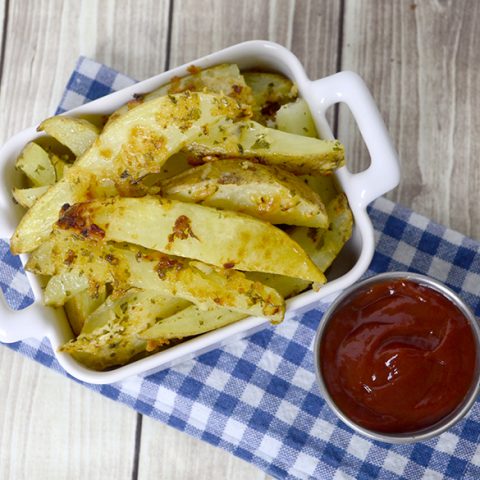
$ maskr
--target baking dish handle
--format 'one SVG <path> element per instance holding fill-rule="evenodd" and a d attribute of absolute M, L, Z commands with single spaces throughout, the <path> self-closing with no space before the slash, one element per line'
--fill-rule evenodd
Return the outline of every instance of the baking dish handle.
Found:
<path fill-rule="evenodd" d="M 55 321 L 54 309 L 45 308 L 40 302 L 36 302 L 30 306 L 22 310 L 13 310 L 7 304 L 4 296 L 0 293 L 1 298 L 0 301 L 0 342 L 7 343 L 11 343 L 30 338 L 42 339 L 50 329 L 50 327 Z"/>
<path fill-rule="evenodd" d="M 9 306 L 5 297 L 5 292 L 0 291 L 0 342 L 7 343 L 11 343 L 29 338 L 36 338 L 40 340 L 45 337 L 50 330 L 55 321 L 55 311 L 51 308 L 45 308 L 40 299 L 39 287 L 36 283 L 32 284 L 33 279 L 31 274 L 26 273 L 27 279 L 22 280 L 31 287 L 34 298 L 34 302 L 30 305 L 20 310 L 13 309 Z M 20 256 L 23 269 L 25 259 Z M 12 284 L 18 277 L 19 271 L 13 279 Z M 16 265 L 11 268 L 19 269 L 19 265 Z"/>
<path fill-rule="evenodd" d="M 354 72 L 343 71 L 331 76 L 311 82 L 310 96 L 314 101 L 313 112 L 316 119 L 320 137 L 333 139 L 333 135 L 325 117 L 325 113 L 330 106 L 342 102 L 348 106 L 357 124 L 371 158 L 371 165 L 363 171 L 355 174 L 348 172 L 350 186 L 360 207 L 365 208 L 369 203 L 396 187 L 400 179 L 400 173 L 398 156 L 380 113 L 368 88 L 360 76 Z"/>

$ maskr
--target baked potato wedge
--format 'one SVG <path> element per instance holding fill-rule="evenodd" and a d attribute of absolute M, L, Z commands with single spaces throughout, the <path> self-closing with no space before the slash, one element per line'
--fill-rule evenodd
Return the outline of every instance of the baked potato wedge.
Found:
<path fill-rule="evenodd" d="M 89 121 L 82 118 L 68 117 L 64 115 L 56 115 L 45 120 L 38 126 L 37 131 L 46 133 L 57 140 L 63 145 L 70 149 L 75 156 L 79 157 L 85 153 L 92 145 L 100 133 L 99 128 Z"/>
<path fill-rule="evenodd" d="M 47 119 L 42 122 L 37 129 L 46 133 L 71 150 L 74 155 L 78 157 L 84 154 L 91 146 L 98 137 L 100 132 L 99 128 L 90 122 L 84 119 L 66 116 L 62 115 L 58 115 Z"/>
<path fill-rule="evenodd" d="M 262 72 L 244 72 L 243 75 L 246 83 L 251 89 L 254 101 L 253 112 L 253 119 L 265 126 L 271 126 L 275 119 L 275 114 L 282 105 L 288 102 L 291 102 L 297 98 L 298 93 L 298 89 L 289 79 L 282 75 L 274 73 Z"/>
<path fill-rule="evenodd" d="M 148 93 L 142 93 L 135 95 L 135 98 L 115 111 L 109 118 L 109 122 L 114 121 L 133 108 L 143 103 L 165 95 L 171 95 L 186 92 L 184 91 L 197 92 L 205 92 L 223 94 L 228 96 L 236 100 L 241 104 L 250 105 L 254 103 L 250 87 L 247 85 L 236 64 L 223 64 L 208 68 L 203 70 L 193 66 L 190 68 L 191 74 L 181 78 L 176 76 L 168 83 Z"/>
<path fill-rule="evenodd" d="M 283 231 L 270 224 L 240 213 L 219 210 L 205 206 L 171 200 L 156 196 L 147 196 L 139 198 L 129 198 L 115 197 L 110 199 L 93 201 L 74 205 L 64 211 L 57 223 L 58 227 L 75 232 L 86 237 L 96 235 L 99 230 L 104 241 L 128 242 L 171 255 L 196 259 L 218 267 L 248 271 L 260 271 L 292 276 L 320 283 L 326 282 L 324 276 L 315 266 L 299 245 L 288 237 Z"/>
<path fill-rule="evenodd" d="M 244 314 L 224 309 L 218 309 L 207 311 L 202 311 L 196 306 L 192 305 L 187 308 L 182 310 L 171 316 L 155 321 L 154 325 L 139 334 L 141 338 L 151 341 L 150 348 L 155 346 L 154 341 L 162 341 L 170 339 L 181 339 L 187 337 L 201 334 L 224 326 L 235 322 L 246 317 Z"/>
<path fill-rule="evenodd" d="M 264 316 L 273 321 L 279 321 L 283 318 L 285 306 L 282 296 L 273 289 L 258 282 L 248 280 L 243 273 L 232 269 L 217 268 L 200 262 L 164 254 L 156 251 L 126 246 L 122 247 L 95 240 L 81 240 L 78 235 L 72 235 L 67 232 L 54 231 L 49 240 L 31 255 L 27 265 L 27 270 L 40 274 L 53 275 L 46 286 L 44 300 L 47 305 L 60 306 L 75 294 L 88 288 L 93 296 L 104 284 L 110 283 L 116 292 L 124 292 L 133 287 L 152 290 L 162 295 L 175 296 L 189 301 L 204 309 L 212 309 L 220 306 L 249 315 Z"/>
<path fill-rule="evenodd" d="M 89 292 L 88 288 L 80 292 L 76 295 L 72 297 L 63 305 L 70 325 L 75 335 L 79 335 L 89 315 L 104 303 L 106 299 L 106 289 L 104 285 L 93 295 Z"/>
<path fill-rule="evenodd" d="M 280 166 L 286 170 L 296 174 L 329 174 L 344 164 L 344 147 L 337 141 L 323 140 L 296 135 L 265 127 L 258 123 L 251 120 L 234 122 L 226 122 L 221 124 L 213 125 L 208 131 L 203 133 L 186 146 L 187 150 L 204 161 L 214 161 L 220 158 L 235 157 L 241 159 L 254 159 L 256 162 Z"/>
<path fill-rule="evenodd" d="M 163 182 L 161 186 L 162 196 L 179 201 L 196 203 L 221 209 L 244 213 L 274 224 L 285 224 L 325 228 L 329 225 L 325 208 L 320 197 L 303 182 L 294 175 L 273 166 L 263 165 L 246 160 L 241 162 L 235 159 L 227 159 L 208 163 L 191 169 Z"/>
<path fill-rule="evenodd" d="M 165 317 L 170 317 L 179 310 L 187 306 L 188 302 L 171 297 L 160 296 L 156 293 L 134 290 L 119 298 L 113 299 L 109 297 L 106 302 L 89 315 L 81 334 L 61 347 L 60 351 L 67 352 L 87 366 L 96 370 L 101 370 L 129 362 L 132 358 L 146 350 L 147 341 L 139 337 L 139 332 L 148 328 L 155 321 L 159 321 Z"/>
<path fill-rule="evenodd" d="M 300 244 L 312 260 L 322 272 L 326 271 L 350 237 L 352 233 L 353 219 L 346 195 L 341 193 L 328 203 L 327 208 L 327 212 L 330 220 L 330 224 L 328 230 L 305 228 L 307 227 L 294 227 L 288 230 L 290 237 Z"/>
<path fill-rule="evenodd" d="M 275 120 L 277 129 L 286 132 L 309 137 L 317 137 L 316 127 L 308 106 L 304 99 L 299 98 L 295 102 L 287 103 L 281 106 L 276 113 Z"/>
<path fill-rule="evenodd" d="M 13 188 L 12 195 L 15 201 L 20 205 L 25 208 L 31 208 L 34 203 L 48 190 L 49 186 L 45 184 L 45 186 L 34 187 L 30 188 Z"/>
<path fill-rule="evenodd" d="M 15 167 L 25 175 L 33 187 L 39 187 L 53 185 L 56 180 L 55 170 L 48 153 L 40 146 L 33 142 L 29 142 L 24 148 L 16 161 Z"/>

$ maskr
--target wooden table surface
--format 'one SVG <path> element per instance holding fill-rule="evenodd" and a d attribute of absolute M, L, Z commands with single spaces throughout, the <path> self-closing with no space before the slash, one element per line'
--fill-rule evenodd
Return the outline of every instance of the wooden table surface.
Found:
<path fill-rule="evenodd" d="M 402 169 L 402 184 L 388 197 L 480 241 L 480 31 L 480 2 L 473 0 L 338 0 L 202 0 L 145 1 L 141 0 L 0 0 L 1 32 L 0 82 L 1 140 L 53 113 L 79 55 L 86 55 L 140 80 L 224 47 L 249 39 L 269 39 L 287 46 L 297 55 L 313 79 L 344 69 L 356 70 L 370 86 L 400 154 Z M 5 479 L 174 479 L 263 479 L 267 476 L 254 467 L 226 453 L 176 431 L 86 389 L 4 347 L 0 347 L 0 478 Z M 357 171 L 368 164 L 368 156 L 347 111 L 341 108 L 334 121 L 340 138 L 347 146 L 349 167 Z"/>

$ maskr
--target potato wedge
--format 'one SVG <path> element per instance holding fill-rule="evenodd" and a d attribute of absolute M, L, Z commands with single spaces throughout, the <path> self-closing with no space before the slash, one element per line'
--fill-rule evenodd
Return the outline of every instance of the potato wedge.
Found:
<path fill-rule="evenodd" d="M 277 274 L 258 272 L 246 272 L 246 277 L 253 281 L 257 281 L 274 289 L 280 293 L 284 299 L 292 297 L 307 289 L 311 284 L 311 282 L 297 278 Z"/>
<path fill-rule="evenodd" d="M 63 145 L 67 147 L 78 157 L 84 154 L 91 146 L 98 137 L 100 132 L 98 128 L 90 122 L 84 119 L 59 115 L 47 119 L 42 122 L 36 130 L 43 131 L 58 141 Z"/>
<path fill-rule="evenodd" d="M 140 334 L 140 337 L 152 341 L 170 339 L 175 338 L 179 339 L 208 332 L 246 318 L 246 315 L 223 308 L 206 311 L 201 310 L 194 304 L 172 316 L 156 321 L 154 325 Z M 257 272 L 249 272 L 245 275 L 251 280 L 257 281 L 277 290 L 285 299 L 298 294 L 309 287 L 310 282 L 295 278 L 272 274 L 268 274 Z"/>
<path fill-rule="evenodd" d="M 312 229 L 304 227 L 294 227 L 288 231 L 289 235 L 300 244 L 321 271 L 325 272 L 331 264 L 350 237 L 352 232 L 353 219 L 346 195 L 342 193 L 336 196 L 327 206 L 327 212 L 330 219 L 330 224 L 328 230 L 316 229 Z"/>
<path fill-rule="evenodd" d="M 50 158 L 55 170 L 56 178 L 57 182 L 63 178 L 65 171 L 69 169 L 72 165 L 72 164 L 67 162 L 59 156 L 54 154 L 50 154 Z"/>
<path fill-rule="evenodd" d="M 45 290 L 45 303 L 54 306 L 61 306 L 75 293 L 88 288 L 93 293 L 104 284 L 111 283 L 117 292 L 125 291 L 133 287 L 152 290 L 163 295 L 173 295 L 192 302 L 204 309 L 211 309 L 220 306 L 249 315 L 264 316 L 274 321 L 282 321 L 285 308 L 283 298 L 273 289 L 249 280 L 241 272 L 216 268 L 197 261 L 193 261 L 149 250 L 115 246 L 101 242 L 80 239 L 75 235 L 55 231 L 48 242 L 32 254 L 27 264 L 27 269 L 35 273 L 55 275 L 49 281 Z"/>
<path fill-rule="evenodd" d="M 254 159 L 260 163 L 276 165 L 296 174 L 328 174 L 344 164 L 344 149 L 340 142 L 323 140 L 296 135 L 265 127 L 254 121 L 249 121 L 227 122 L 213 126 L 206 133 L 201 135 L 185 147 L 193 154 L 199 157 L 204 161 L 214 161 L 220 158 L 237 157 L 241 159 Z"/>
<path fill-rule="evenodd" d="M 316 127 L 305 99 L 298 98 L 295 102 L 287 103 L 281 106 L 277 112 L 275 118 L 276 124 L 276 128 L 282 131 L 299 135 L 310 137 L 317 137 Z"/>
<path fill-rule="evenodd" d="M 253 115 L 254 120 L 266 126 L 272 123 L 275 119 L 275 114 L 280 107 L 287 102 L 291 102 L 297 98 L 298 90 L 294 84 L 289 79 L 282 75 L 273 73 L 259 72 L 244 72 L 243 75 L 246 83 L 251 88 L 254 100 Z"/>
<path fill-rule="evenodd" d="M 165 95 L 171 95 L 181 93 L 186 91 L 197 92 L 204 92 L 224 94 L 236 100 L 241 104 L 252 105 L 253 101 L 251 90 L 240 73 L 238 66 L 234 64 L 223 64 L 202 70 L 195 67 L 191 68 L 192 74 L 184 77 L 174 77 L 171 82 L 156 89 L 151 92 L 143 94 L 137 94 L 134 99 L 116 110 L 109 118 L 109 122 L 114 120 L 138 105 L 143 103 Z"/>
<path fill-rule="evenodd" d="M 147 339 L 152 341 L 176 338 L 182 338 L 207 332 L 224 326 L 233 323 L 246 317 L 246 315 L 223 308 L 206 311 L 199 309 L 197 305 L 192 305 L 187 308 L 180 311 L 174 315 L 160 320 L 151 327 L 140 334 L 141 338 Z M 298 294 L 307 288 L 311 282 L 295 278 L 278 275 L 255 272 L 247 272 L 246 275 L 250 280 L 259 282 L 277 290 L 285 299 Z"/>
<path fill-rule="evenodd" d="M 77 232 L 88 238 L 92 227 L 94 236 L 99 228 L 104 239 L 120 242 L 128 242 L 169 254 L 196 259 L 222 268 L 276 273 L 322 283 L 326 280 L 298 244 L 290 239 L 284 232 L 270 224 L 240 213 L 217 210 L 209 207 L 151 196 L 138 198 L 125 198 L 117 197 L 101 201 L 94 201 L 75 205 L 64 211 L 57 224 L 61 228 Z"/>
<path fill-rule="evenodd" d="M 333 175 L 327 175 L 323 176 L 315 175 L 317 176 L 309 175 L 303 175 L 298 178 L 302 181 L 313 191 L 319 195 L 325 205 L 328 205 L 339 193 L 335 183 L 335 179 Z"/>
<path fill-rule="evenodd" d="M 98 139 L 92 146 L 65 174 L 64 178 L 55 184 L 23 217 L 11 240 L 11 249 L 14 254 L 30 252 L 43 242 L 49 235 L 63 205 L 70 204 L 85 200 L 89 196 L 108 196 L 116 194 L 121 190 L 125 193 L 135 193 L 138 180 L 147 174 L 159 172 L 167 159 L 211 124 L 229 118 L 244 117 L 246 110 L 228 97 L 206 94 L 192 94 L 188 93 L 158 98 L 137 107 L 106 127 Z"/>
<path fill-rule="evenodd" d="M 164 318 L 156 321 L 154 325 L 139 334 L 140 337 L 146 340 L 157 340 L 180 339 L 191 336 L 197 335 L 211 331 L 232 323 L 246 317 L 244 314 L 224 309 L 218 309 L 207 311 L 203 311 L 195 306 L 190 306 L 169 317 Z"/>
<path fill-rule="evenodd" d="M 91 328 L 83 332 L 75 339 L 60 347 L 60 351 L 67 352 L 89 367 L 98 370 L 127 363 L 135 356 L 144 352 L 147 346 L 147 341 L 139 337 L 139 332 L 151 326 L 155 319 L 159 321 L 165 317 L 170 317 L 189 303 L 170 297 L 163 297 L 156 293 L 140 291 L 132 291 L 117 299 L 109 299 L 89 316 L 85 325 Z M 91 325 L 97 325 L 93 330 Z"/>
<path fill-rule="evenodd" d="M 96 310 L 99 306 L 105 302 L 106 298 L 106 290 L 104 285 L 103 288 L 100 288 L 96 295 L 92 296 L 88 289 L 83 290 L 68 300 L 64 306 L 67 317 L 71 327 L 75 335 L 79 335 L 83 327 L 85 322 L 91 313 Z"/>
<path fill-rule="evenodd" d="M 88 316 L 81 331 L 82 334 L 91 334 L 106 326 L 110 322 L 123 317 L 129 318 L 129 323 L 141 322 L 140 328 L 135 331 L 138 332 L 151 327 L 157 319 L 167 317 L 173 315 L 179 311 L 191 306 L 191 302 L 170 296 L 162 295 L 154 291 L 132 288 L 122 295 L 118 297 L 111 295 Z M 141 316 L 142 318 L 134 322 L 130 322 L 133 317 Z"/>
<path fill-rule="evenodd" d="M 40 146 L 33 142 L 29 142 L 22 151 L 16 162 L 15 167 L 26 175 L 33 187 L 39 187 L 53 185 L 56 180 L 56 176 L 54 167 L 47 152 Z"/>
<path fill-rule="evenodd" d="M 46 186 L 42 186 L 22 189 L 20 188 L 14 188 L 12 191 L 12 195 L 15 201 L 23 207 L 29 209 L 27 208 L 31 208 L 34 203 L 50 188 L 47 184 Z"/>
<path fill-rule="evenodd" d="M 89 289 L 90 283 L 88 277 L 83 274 L 81 270 L 73 269 L 72 270 L 63 272 L 53 276 L 49 280 L 44 291 L 44 304 L 48 306 L 59 307 L 64 305 L 69 300 L 75 296 Z"/>
<path fill-rule="evenodd" d="M 325 228 L 329 225 L 325 208 L 319 196 L 294 175 L 273 166 L 262 165 L 257 163 L 227 159 L 209 163 L 193 168 L 166 181 L 161 184 L 162 195 L 168 198 L 185 202 L 191 202 L 221 209 L 241 212 L 274 224 L 286 224 Z"/>

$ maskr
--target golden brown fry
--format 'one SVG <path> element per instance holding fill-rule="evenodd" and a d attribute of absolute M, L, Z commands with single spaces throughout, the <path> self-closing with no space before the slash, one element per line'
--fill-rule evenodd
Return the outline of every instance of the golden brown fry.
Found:
<path fill-rule="evenodd" d="M 74 294 L 87 288 L 94 292 L 106 283 L 111 283 L 117 292 L 125 291 L 133 287 L 152 290 L 160 294 L 176 296 L 192 302 L 204 309 L 212 309 L 220 306 L 249 315 L 264 316 L 274 321 L 281 321 L 285 308 L 283 298 L 273 289 L 255 281 L 248 280 L 242 272 L 229 269 L 216 268 L 201 262 L 171 256 L 156 251 L 136 248 L 130 246 L 120 247 L 102 241 L 82 240 L 80 236 L 58 231 L 54 231 L 49 241 L 33 253 L 27 265 L 28 270 L 38 274 L 54 275 L 46 286 L 45 301 L 50 305 L 61 306 Z"/>
<path fill-rule="evenodd" d="M 272 225 L 249 216 L 234 212 L 217 210 L 209 207 L 151 196 L 138 198 L 125 198 L 117 197 L 102 201 L 94 201 L 75 205 L 66 210 L 58 222 L 60 228 L 70 229 L 88 237 L 92 228 L 95 236 L 98 229 L 105 240 L 133 243 L 148 248 L 173 255 L 197 259 L 209 264 L 224 268 L 275 273 L 322 283 L 326 280 L 299 245 L 293 241 L 281 230 Z"/>
<path fill-rule="evenodd" d="M 276 167 L 258 164 L 253 162 L 228 159 L 210 163 L 190 169 L 162 183 L 161 192 L 163 196 L 180 201 L 197 203 L 225 210 L 236 211 L 247 214 L 274 224 L 286 224 L 325 228 L 329 225 L 325 208 L 319 196 L 295 176 Z"/>
<path fill-rule="evenodd" d="M 344 164 L 344 147 L 337 141 L 323 140 L 296 135 L 265 127 L 251 120 L 234 122 L 227 122 L 215 125 L 186 146 L 188 151 L 205 161 L 214 161 L 220 158 L 236 157 L 240 159 L 252 159 L 258 162 L 278 166 L 296 174 L 329 174 Z"/>

